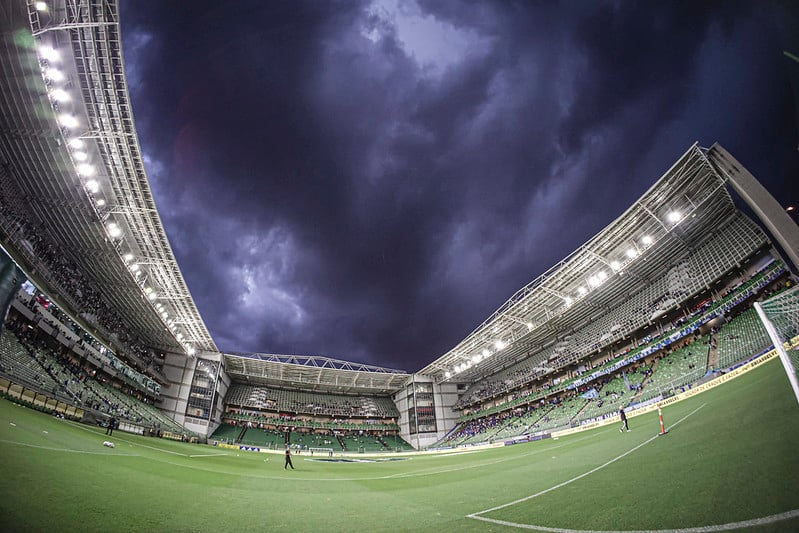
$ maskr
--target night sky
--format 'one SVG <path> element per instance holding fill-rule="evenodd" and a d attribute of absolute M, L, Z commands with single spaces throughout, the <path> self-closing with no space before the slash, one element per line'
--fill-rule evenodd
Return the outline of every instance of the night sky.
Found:
<path fill-rule="evenodd" d="M 717 140 L 754 173 L 784 205 L 799 203 L 799 156 L 793 80 L 799 65 L 783 55 L 799 18 L 782 3 L 684 2 L 457 2 L 453 1 L 303 2 L 174 2 L 122 1 L 124 53 L 138 132 L 157 205 L 176 257 L 207 326 L 221 350 L 320 355 L 414 371 L 451 349 L 517 290 L 593 236 L 623 212 L 696 141 L 707 148 Z"/>

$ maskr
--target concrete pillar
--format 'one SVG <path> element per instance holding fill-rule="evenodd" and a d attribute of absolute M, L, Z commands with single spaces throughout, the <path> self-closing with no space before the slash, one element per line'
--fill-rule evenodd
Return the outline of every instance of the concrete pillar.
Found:
<path fill-rule="evenodd" d="M 707 157 L 716 170 L 723 176 L 727 177 L 733 188 L 751 208 L 786 254 L 792 271 L 799 272 L 799 228 L 776 200 L 756 178 L 722 146 L 716 143 L 707 151 Z"/>

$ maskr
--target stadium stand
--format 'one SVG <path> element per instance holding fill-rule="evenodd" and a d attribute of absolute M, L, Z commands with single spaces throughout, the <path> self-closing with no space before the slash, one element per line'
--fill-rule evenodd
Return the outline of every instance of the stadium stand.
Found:
<path fill-rule="evenodd" d="M 239 442 L 239 438 L 243 428 L 233 424 L 221 423 L 216 429 L 211 436 L 211 440 L 227 443 L 234 443 Z"/>
<path fill-rule="evenodd" d="M 400 415 L 391 398 L 384 397 L 349 396 L 270 388 L 236 383 L 231 386 L 226 397 L 226 403 L 231 406 L 287 413 L 347 417 L 372 418 L 396 418 Z"/>
<path fill-rule="evenodd" d="M 460 425 L 435 446 L 464 445 L 587 423 L 595 419 L 616 416 L 619 407 L 675 393 L 701 380 L 716 369 L 707 366 L 715 332 L 720 340 L 725 337 L 725 347 L 719 346 L 720 367 L 730 366 L 760 353 L 770 346 L 768 338 L 750 306 L 754 298 L 762 297 L 785 286 L 787 273 L 783 263 L 776 259 L 755 270 L 743 283 L 734 276 L 732 283 L 713 300 L 701 301 L 696 310 L 672 322 L 672 327 L 656 335 L 646 335 L 631 345 L 614 350 L 616 355 L 601 359 L 591 370 L 555 372 L 519 386 L 512 380 L 524 368 L 530 368 L 530 361 L 524 361 L 471 386 L 464 396 L 471 405 L 483 403 L 479 398 L 505 398 L 491 406 L 465 410 Z M 515 422 L 510 414 L 530 407 L 543 405 L 552 406 L 536 423 L 526 427 Z M 741 314 L 727 323 L 717 332 L 707 324 L 713 319 L 732 313 Z M 719 248 L 713 244 L 702 257 L 703 261 L 712 262 Z M 586 389 L 593 390 L 596 397 L 584 400 Z M 555 345 L 548 353 L 553 353 L 561 347 Z"/>
<path fill-rule="evenodd" d="M 253 427 L 239 428 L 242 430 L 241 437 L 234 441 L 242 444 L 272 449 L 279 449 L 285 446 L 286 442 L 284 433 L 279 431 L 269 430 Z"/>
<path fill-rule="evenodd" d="M 747 281 L 738 285 L 724 297 L 673 323 L 674 327 L 654 337 L 646 336 L 641 339 L 637 348 L 629 347 L 618 350 L 603 367 L 591 369 L 591 374 L 605 373 L 620 360 L 629 359 L 645 351 L 653 351 L 672 342 L 676 338 L 681 338 L 711 319 L 723 314 L 754 295 L 780 276 L 786 273 L 785 265 L 780 261 L 774 261 L 756 273 Z M 541 395 L 542 391 L 552 393 L 565 388 L 569 383 L 569 378 L 555 383 L 551 376 L 547 376 L 545 382 L 525 391 L 519 390 L 543 376 L 535 374 L 531 375 L 520 372 L 520 368 L 529 367 L 530 361 L 525 361 L 473 385 L 466 392 L 456 406 L 464 408 L 503 394 L 510 394 L 514 396 L 510 406 L 522 404 L 524 396 Z M 521 374 L 523 378 L 514 378 Z"/>
<path fill-rule="evenodd" d="M 380 452 L 402 450 L 412 447 L 398 436 L 399 429 L 396 418 L 399 414 L 390 398 L 381 397 L 349 396 L 303 391 L 295 391 L 234 383 L 229 389 L 226 399 L 226 410 L 223 416 L 224 422 L 210 438 L 227 442 L 277 449 L 285 446 L 288 434 L 288 444 L 300 451 L 313 448 L 330 449 L 339 452 Z M 239 428 L 239 433 L 230 428 Z"/>
<path fill-rule="evenodd" d="M 5 330 L 0 337 L 0 370 L 13 379 L 43 391 L 55 394 L 59 391 L 59 387 L 52 377 L 46 373 L 39 363 L 34 359 L 28 351 L 10 331 Z"/>
<path fill-rule="evenodd" d="M 332 431 L 307 433 L 303 432 L 291 432 L 290 441 L 293 446 L 302 450 L 306 450 L 312 448 L 329 448 L 335 451 L 344 451 L 344 447 L 341 441 Z"/>
<path fill-rule="evenodd" d="M 756 354 L 762 353 L 773 346 L 769 337 L 754 309 L 748 309 L 723 325 L 717 335 L 718 343 L 719 368 L 728 368 Z"/>
<path fill-rule="evenodd" d="M 655 318 L 675 309 L 690 296 L 712 283 L 745 258 L 764 243 L 764 237 L 747 218 L 738 216 L 726 227 L 692 253 L 687 260 L 680 261 L 658 278 L 640 287 L 638 291 L 588 325 L 543 351 L 531 355 L 523 361 L 472 385 L 459 400 L 458 407 L 462 408 L 509 391 L 552 372 L 556 368 L 564 366 L 596 353 L 646 326 Z"/>
<path fill-rule="evenodd" d="M 52 348 L 53 336 L 45 333 L 18 313 L 11 312 L 0 337 L 0 371 L 19 381 L 85 410 L 101 414 L 100 420 L 112 416 L 156 434 L 193 435 L 154 406 L 146 402 L 141 391 L 132 387 L 133 380 L 123 372 L 116 373 L 117 379 L 102 370 L 110 367 L 91 367 L 85 359 L 83 367 L 79 363 L 79 358 L 63 346 L 58 349 Z M 42 323 L 54 327 L 56 313 L 49 313 L 50 318 Z"/>
<path fill-rule="evenodd" d="M 377 438 L 382 441 L 387 449 L 391 450 L 400 451 L 404 451 L 413 450 L 412 446 L 399 436 L 397 435 L 385 434 L 387 435 L 378 435 Z"/>

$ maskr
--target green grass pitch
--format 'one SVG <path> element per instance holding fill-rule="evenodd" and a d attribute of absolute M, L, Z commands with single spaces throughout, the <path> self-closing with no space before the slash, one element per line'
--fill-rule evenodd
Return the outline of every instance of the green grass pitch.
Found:
<path fill-rule="evenodd" d="M 664 413 L 669 435 L 657 437 L 659 426 L 656 412 L 629 419 L 632 432 L 621 434 L 615 425 L 558 439 L 444 456 L 416 456 L 400 461 L 365 463 L 328 463 L 311 461 L 307 456 L 294 456 L 295 471 L 284 471 L 282 456 L 186 444 L 116 433 L 114 450 L 103 446 L 104 431 L 55 418 L 0 400 L 0 531 L 438 531 L 518 531 L 518 524 L 570 530 L 651 530 L 715 526 L 767 517 L 799 509 L 799 408 L 777 359 L 728 383 L 667 408 Z M 799 531 L 796 514 L 755 528 L 761 531 Z"/>

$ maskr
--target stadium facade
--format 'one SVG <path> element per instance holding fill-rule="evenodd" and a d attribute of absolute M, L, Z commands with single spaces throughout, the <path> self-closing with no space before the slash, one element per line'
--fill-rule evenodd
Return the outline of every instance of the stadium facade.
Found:
<path fill-rule="evenodd" d="M 3 40 L 0 52 L 0 241 L 3 251 L 0 267 L 0 302 L 11 323 L 2 349 L 17 351 L 34 329 L 34 340 L 57 350 L 53 362 L 40 352 L 42 368 L 78 368 L 103 377 L 102 386 L 75 389 L 68 375 L 64 386 L 9 371 L 5 366 L 0 372 L 0 386 L 7 392 L 20 383 L 36 397 L 49 394 L 85 417 L 109 415 L 107 394 L 135 396 L 127 429 L 142 432 L 152 419 L 142 415 L 153 404 L 175 435 L 186 429 L 202 438 L 230 425 L 234 439 L 253 425 L 277 431 L 301 426 L 317 445 L 325 432 L 351 431 L 380 427 L 381 438 L 397 434 L 418 449 L 432 445 L 472 420 L 546 403 L 547 391 L 572 391 L 621 367 L 602 369 L 645 352 L 652 341 L 662 350 L 683 339 L 681 324 L 697 322 L 697 330 L 716 327 L 723 317 L 711 304 L 742 293 L 748 299 L 792 277 L 799 263 L 799 229 L 760 183 L 719 144 L 706 149 L 694 143 L 626 212 L 560 262 L 522 288 L 456 346 L 414 374 L 320 356 L 220 352 L 195 305 L 167 239 L 147 179 L 127 88 L 117 2 L 104 0 L 29 2 L 13 0 L 0 7 Z M 737 205 L 745 203 L 758 220 L 757 224 Z"/>

